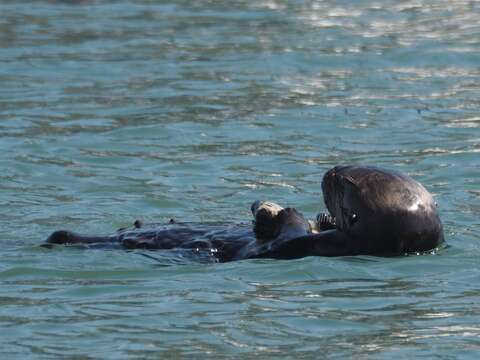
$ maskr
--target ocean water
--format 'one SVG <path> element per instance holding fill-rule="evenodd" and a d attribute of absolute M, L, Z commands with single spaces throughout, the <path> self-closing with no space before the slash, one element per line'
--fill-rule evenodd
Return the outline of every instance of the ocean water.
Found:
<path fill-rule="evenodd" d="M 0 305 L 0 354 L 4 359 L 269 358 L 477 359 L 480 349 L 480 3 L 462 0 L 348 1 L 239 0 L 231 1 L 150 1 L 146 0 L 90 1 L 0 1 L 0 9 Z M 267 199 L 298 208 L 309 218 L 324 208 L 320 187 L 321 175 L 333 165 L 347 163 L 372 164 L 402 171 L 421 181 L 437 200 L 449 247 L 434 255 L 391 258 L 367 257 L 324 258 L 312 257 L 292 261 L 256 260 L 217 264 L 195 264 L 174 253 L 62 248 L 46 249 L 39 246 L 52 231 L 62 228 L 93 234 L 107 234 L 138 219 L 148 222 L 174 218 L 191 221 L 250 221 L 250 202 Z"/>

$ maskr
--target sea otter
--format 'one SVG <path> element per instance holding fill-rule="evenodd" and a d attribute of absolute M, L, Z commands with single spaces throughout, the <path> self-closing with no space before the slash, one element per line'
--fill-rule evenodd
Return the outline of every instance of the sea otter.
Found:
<path fill-rule="evenodd" d="M 84 236 L 68 231 L 56 231 L 47 239 L 47 243 L 56 244 L 99 246 L 119 246 L 123 248 L 164 249 L 183 249 L 193 252 L 207 252 L 220 262 L 252 258 L 268 258 L 289 259 L 312 256 L 378 255 L 387 256 L 430 251 L 444 242 L 443 228 L 433 198 L 424 187 L 411 178 L 398 172 L 370 166 L 338 166 L 327 171 L 322 180 L 322 191 L 329 214 L 320 214 L 315 221 L 308 221 L 295 208 L 284 208 L 272 202 L 256 201 L 252 206 L 253 224 L 206 223 L 202 224 L 170 222 L 164 225 L 146 225 L 136 222 L 133 229 L 122 229 L 109 236 Z"/>

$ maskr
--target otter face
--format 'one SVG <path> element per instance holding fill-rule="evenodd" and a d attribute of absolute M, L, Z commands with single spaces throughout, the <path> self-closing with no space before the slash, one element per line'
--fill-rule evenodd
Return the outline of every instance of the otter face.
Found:
<path fill-rule="evenodd" d="M 357 171 L 351 166 L 338 166 L 331 169 L 324 175 L 322 183 L 322 189 L 325 203 L 330 213 L 335 219 L 337 228 L 345 232 L 349 232 L 352 228 L 360 219 L 360 215 L 363 217 L 371 212 L 366 208 L 365 203 L 362 198 L 362 190 L 357 184 L 357 180 L 361 178 L 361 174 Z M 356 174 L 356 177 L 351 176 Z"/>

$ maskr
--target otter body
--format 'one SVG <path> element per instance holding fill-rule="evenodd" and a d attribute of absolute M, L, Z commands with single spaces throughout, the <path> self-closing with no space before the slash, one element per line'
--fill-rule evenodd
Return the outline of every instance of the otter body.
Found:
<path fill-rule="evenodd" d="M 202 255 L 208 254 L 221 262 L 260 257 L 282 242 L 294 238 L 312 234 L 318 227 L 333 226 L 328 223 L 329 217 L 322 218 L 322 222 L 312 230 L 311 226 L 297 210 L 289 208 L 285 209 L 274 203 L 257 201 L 252 206 L 252 212 L 255 218 L 254 224 L 248 223 L 239 224 L 217 223 L 180 223 L 172 220 L 167 224 L 142 224 L 137 220 L 133 228 L 121 229 L 115 233 L 107 236 L 87 236 L 64 230 L 56 231 L 47 238 L 47 244 L 60 244 L 74 246 L 83 246 L 95 248 L 113 248 L 163 250 L 170 250 L 174 249 L 183 250 L 194 257 L 197 252 Z"/>
<path fill-rule="evenodd" d="M 397 172 L 370 166 L 342 166 L 330 169 L 323 177 L 322 184 L 323 195 L 329 214 L 320 214 L 315 222 L 309 222 L 294 208 L 284 208 L 274 203 L 257 201 L 252 206 L 254 224 L 241 224 L 207 223 L 201 224 L 172 222 L 164 225 L 143 225 L 136 221 L 134 229 L 122 229 L 109 236 L 86 236 L 63 230 L 55 232 L 47 239 L 47 243 L 54 244 L 121 247 L 128 249 L 184 249 L 193 252 L 207 252 L 220 262 L 254 258 L 267 258 L 290 259 L 308 256 L 381 255 L 400 255 L 432 250 L 444 242 L 442 225 L 432 197 L 424 187 L 410 177 Z"/>

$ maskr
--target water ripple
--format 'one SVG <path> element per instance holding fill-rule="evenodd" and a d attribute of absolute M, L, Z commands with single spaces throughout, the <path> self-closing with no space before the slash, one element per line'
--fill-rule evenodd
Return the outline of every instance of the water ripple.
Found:
<path fill-rule="evenodd" d="M 221 357 L 375 357 L 474 357 L 478 352 L 479 239 L 479 114 L 480 9 L 476 1 L 285 1 L 142 1 L 41 0 L 20 2 L 4 1 L 0 4 L 0 164 L 1 243 L 0 260 L 0 322 L 5 329 L 0 340 L 3 355 L 13 358 L 60 357 L 96 358 Z M 145 253 L 116 250 L 44 248 L 38 246 L 54 229 L 64 228 L 91 233 L 109 233 L 138 219 L 159 222 L 173 217 L 196 221 L 250 221 L 250 202 L 267 198 L 299 209 L 310 218 L 322 209 L 320 176 L 332 165 L 354 162 L 397 168 L 419 179 L 436 197 L 450 246 L 434 255 L 387 259 L 365 257 L 334 259 L 309 258 L 296 261 L 245 261 L 229 264 L 191 263 L 180 253 Z"/>

